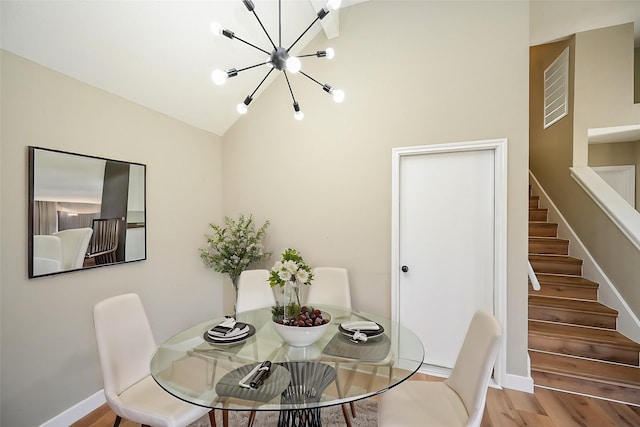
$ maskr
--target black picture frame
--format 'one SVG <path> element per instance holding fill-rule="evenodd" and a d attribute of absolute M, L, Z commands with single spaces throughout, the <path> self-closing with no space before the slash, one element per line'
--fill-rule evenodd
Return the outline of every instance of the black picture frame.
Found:
<path fill-rule="evenodd" d="M 28 235 L 28 277 L 32 278 L 53 275 L 92 268 L 146 260 L 147 254 L 146 213 L 146 165 L 138 163 L 33 146 L 28 146 L 29 180 Z"/>

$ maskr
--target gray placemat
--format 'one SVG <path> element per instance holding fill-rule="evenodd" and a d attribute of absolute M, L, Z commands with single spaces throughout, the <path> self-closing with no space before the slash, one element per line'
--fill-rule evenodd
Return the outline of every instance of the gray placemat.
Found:
<path fill-rule="evenodd" d="M 228 373 L 221 378 L 216 385 L 215 390 L 218 395 L 224 397 L 231 397 L 262 402 L 268 402 L 278 396 L 289 386 L 291 379 L 291 375 L 285 367 L 276 364 L 272 364 L 270 375 L 258 389 L 243 388 L 239 385 L 239 381 L 247 375 L 258 363 L 243 366 Z"/>
<path fill-rule="evenodd" d="M 362 361 L 379 361 L 384 359 L 388 356 L 391 343 L 389 337 L 385 334 L 374 338 L 370 338 L 365 342 L 353 343 L 350 339 L 340 332 L 337 332 L 334 336 L 324 348 L 323 353 L 327 355 L 344 358 L 355 359 Z"/>

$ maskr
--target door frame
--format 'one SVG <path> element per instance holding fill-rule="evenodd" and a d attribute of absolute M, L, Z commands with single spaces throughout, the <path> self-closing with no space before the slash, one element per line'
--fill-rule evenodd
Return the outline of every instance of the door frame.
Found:
<path fill-rule="evenodd" d="M 499 386 L 503 386 L 506 376 L 507 320 L 507 163 L 507 138 L 403 147 L 396 147 L 392 149 L 392 202 L 391 225 L 391 308 L 393 322 L 399 322 L 400 300 L 400 261 L 399 257 L 400 237 L 399 215 L 400 211 L 400 165 L 402 157 L 416 155 L 449 153 L 467 151 L 489 150 L 493 152 L 494 158 L 494 214 L 494 314 L 503 326 L 503 341 L 498 353 L 494 369 L 494 380 Z"/>

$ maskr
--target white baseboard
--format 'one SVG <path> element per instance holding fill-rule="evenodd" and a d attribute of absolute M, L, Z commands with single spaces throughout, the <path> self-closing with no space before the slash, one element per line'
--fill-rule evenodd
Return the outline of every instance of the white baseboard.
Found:
<path fill-rule="evenodd" d="M 53 418 L 40 425 L 40 427 L 67 427 L 90 413 L 98 408 L 106 402 L 103 390 L 100 390 L 87 398 L 64 411 Z"/>
<path fill-rule="evenodd" d="M 534 382 L 532 376 L 522 376 L 510 374 L 507 373 L 505 376 L 505 383 L 502 388 L 505 388 L 515 390 L 528 393 L 534 393 Z M 530 372 L 530 367 L 527 371 Z"/>

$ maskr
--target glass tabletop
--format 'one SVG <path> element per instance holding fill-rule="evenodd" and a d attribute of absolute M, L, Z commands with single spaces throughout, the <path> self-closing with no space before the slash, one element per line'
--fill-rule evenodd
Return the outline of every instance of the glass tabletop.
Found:
<path fill-rule="evenodd" d="M 191 403 L 205 407 L 233 410 L 256 410 L 283 411 L 325 407 L 362 399 L 385 391 L 408 378 L 420 368 L 424 358 L 424 350 L 420 339 L 410 330 L 386 318 L 341 307 L 318 305 L 318 308 L 331 314 L 331 321 L 322 337 L 314 344 L 304 347 L 294 347 L 286 344 L 276 332 L 271 319 L 271 309 L 267 308 L 238 313 L 236 321 L 250 325 L 248 338 L 212 344 L 207 331 L 225 320 L 220 318 L 204 322 L 179 333 L 160 345 L 153 356 L 150 364 L 151 374 L 158 384 L 174 396 Z M 354 343 L 339 325 L 350 321 L 370 321 L 378 323 L 385 332 Z M 270 374 L 257 389 L 239 387 L 239 381 L 265 360 L 272 363 Z"/>

